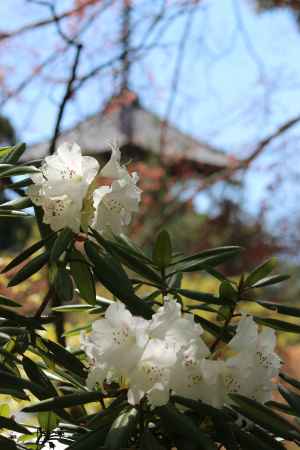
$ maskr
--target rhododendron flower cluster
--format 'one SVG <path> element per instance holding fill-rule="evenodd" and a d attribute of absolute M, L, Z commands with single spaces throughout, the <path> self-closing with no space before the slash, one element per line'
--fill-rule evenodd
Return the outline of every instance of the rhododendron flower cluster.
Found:
<path fill-rule="evenodd" d="M 107 164 L 99 171 L 99 164 L 95 158 L 88 156 L 82 156 L 80 147 L 76 144 L 65 143 L 59 147 L 53 155 L 46 157 L 41 169 L 41 173 L 32 175 L 33 185 L 28 188 L 27 194 L 35 205 L 41 206 L 44 212 L 43 221 L 48 224 L 55 231 L 68 227 L 77 234 L 82 228 L 85 232 L 88 226 L 93 226 L 98 232 L 106 234 L 120 234 L 125 226 L 130 224 L 132 213 L 137 211 L 142 191 L 137 187 L 138 177 L 137 173 L 129 174 L 126 168 L 120 164 L 121 153 L 116 146 L 112 147 L 111 157 Z M 111 181 L 109 184 L 98 187 L 95 181 L 97 175 Z"/>
<path fill-rule="evenodd" d="M 170 395 L 175 394 L 196 400 L 200 400 L 220 409 L 228 400 L 228 394 L 238 393 L 263 403 L 272 398 L 272 378 L 279 374 L 280 360 L 274 351 L 275 343 L 275 331 L 268 329 L 258 333 L 258 328 L 252 317 L 243 315 L 237 327 L 236 334 L 221 354 L 226 355 L 221 358 L 211 353 L 201 336 L 203 332 L 202 327 L 195 322 L 193 314 L 182 314 L 181 307 L 175 300 L 165 299 L 164 305 L 160 307 L 150 320 L 133 316 L 121 302 L 114 302 L 108 308 L 104 318 L 94 322 L 90 336 L 82 338 L 82 345 L 91 362 L 91 368 L 87 381 L 88 387 L 99 386 L 103 389 L 113 381 L 122 385 L 126 384 L 128 388 L 128 402 L 134 406 L 146 397 L 151 407 L 161 406 L 169 402 Z"/>

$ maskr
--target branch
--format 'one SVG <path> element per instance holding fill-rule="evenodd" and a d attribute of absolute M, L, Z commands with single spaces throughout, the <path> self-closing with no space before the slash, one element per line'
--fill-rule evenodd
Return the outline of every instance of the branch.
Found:
<path fill-rule="evenodd" d="M 272 141 L 278 137 L 286 131 L 291 128 L 295 125 L 300 121 L 300 115 L 298 115 L 284 124 L 279 127 L 275 132 L 263 140 L 261 142 L 251 154 L 249 157 L 244 160 L 242 164 L 246 167 L 247 167 L 251 164 L 253 160 L 257 158 L 271 142 Z"/>
<path fill-rule="evenodd" d="M 175 215 L 184 213 L 190 201 L 191 201 L 200 193 L 220 181 L 227 181 L 236 173 L 240 170 L 247 170 L 254 160 L 258 158 L 273 140 L 278 137 L 298 123 L 300 122 L 300 115 L 299 115 L 280 126 L 274 133 L 273 133 L 259 143 L 251 154 L 246 158 L 227 168 L 200 181 L 198 189 L 184 202 L 175 205 L 168 213 L 163 216 L 161 221 L 151 231 L 151 236 L 155 235 L 160 229 L 168 224 L 172 220 Z M 145 236 L 144 243 L 151 237 L 149 236 Z"/>
<path fill-rule="evenodd" d="M 77 69 L 79 64 L 81 52 L 83 48 L 82 44 L 76 44 L 76 52 L 69 80 L 66 87 L 66 90 L 60 105 L 53 135 L 49 149 L 49 153 L 52 154 L 54 151 L 56 146 L 56 142 L 59 135 L 62 121 L 66 106 L 68 102 L 72 96 L 73 92 L 73 85 L 76 78 Z"/>
<path fill-rule="evenodd" d="M 76 14 L 79 14 L 84 11 L 85 8 L 94 4 L 95 4 L 95 0 L 86 0 L 86 3 L 82 4 L 75 8 L 69 10 L 55 17 L 51 17 L 43 20 L 27 24 L 20 28 L 11 32 L 0 32 L 0 41 L 12 38 L 33 30 L 47 26 Z"/>

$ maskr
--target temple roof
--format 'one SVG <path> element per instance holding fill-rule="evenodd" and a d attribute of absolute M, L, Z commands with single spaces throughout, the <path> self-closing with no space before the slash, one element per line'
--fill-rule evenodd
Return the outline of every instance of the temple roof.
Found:
<path fill-rule="evenodd" d="M 124 94 L 120 102 L 120 96 L 113 98 L 102 111 L 78 123 L 70 129 L 63 131 L 58 139 L 57 144 L 64 142 L 76 142 L 81 146 L 83 153 L 97 157 L 106 156 L 111 142 L 115 142 L 128 150 L 131 146 L 134 150 L 128 157 L 136 159 L 144 159 L 147 154 L 161 157 L 161 137 L 162 121 L 157 115 L 140 105 L 133 93 L 129 91 L 124 103 Z M 165 159 L 171 166 L 184 162 L 191 163 L 196 171 L 213 172 L 228 167 L 231 163 L 230 157 L 223 152 L 182 132 L 170 124 L 166 124 L 164 129 L 163 154 Z M 25 154 L 25 159 L 39 159 L 45 157 L 49 150 L 49 142 L 45 141 L 31 146 Z"/>

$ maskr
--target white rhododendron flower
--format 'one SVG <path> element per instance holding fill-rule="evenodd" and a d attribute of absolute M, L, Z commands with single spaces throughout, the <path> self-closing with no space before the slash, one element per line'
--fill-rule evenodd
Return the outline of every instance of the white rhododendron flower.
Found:
<path fill-rule="evenodd" d="M 175 347 L 166 341 L 153 339 L 155 340 L 150 340 L 143 354 L 136 367 L 129 376 L 129 384 L 128 399 L 129 403 L 134 405 L 139 403 L 142 398 L 146 395 L 151 406 L 161 406 L 168 403 L 170 394 L 170 377 L 177 357 Z"/>
<path fill-rule="evenodd" d="M 204 378 L 204 374 L 202 368 L 202 362 L 205 357 L 209 355 L 209 349 L 202 340 L 200 342 L 195 339 L 187 346 L 183 347 L 179 350 L 174 368 L 171 375 L 171 387 L 175 394 L 188 398 L 198 400 L 203 400 L 203 396 L 204 392 L 207 388 Z"/>
<path fill-rule="evenodd" d="M 96 365 L 105 363 L 105 366 L 121 375 L 127 375 L 137 364 L 142 355 L 148 339 L 147 332 L 147 321 L 137 317 L 133 317 L 131 313 L 127 310 L 124 304 L 120 302 L 115 302 L 106 310 L 105 318 L 95 321 L 92 328 L 92 333 L 86 344 L 88 355 L 94 359 Z"/>
<path fill-rule="evenodd" d="M 193 315 L 189 314 L 182 315 L 180 304 L 174 300 L 170 300 L 166 299 L 163 306 L 159 308 L 157 312 L 153 316 L 149 326 L 149 331 L 151 338 L 164 339 L 175 344 L 177 351 L 185 344 L 198 337 L 204 332 L 201 326 L 195 323 Z M 201 339 L 201 345 L 205 346 L 205 351 L 209 350 Z"/>
<path fill-rule="evenodd" d="M 280 357 L 275 353 L 276 339 L 274 330 L 265 329 L 258 334 L 258 327 L 251 316 L 244 316 L 239 323 L 235 337 L 229 343 L 229 347 L 238 353 L 235 357 L 231 358 L 227 361 L 227 365 L 230 370 L 235 373 L 240 385 L 239 393 L 247 396 L 261 402 L 265 402 L 271 399 L 272 393 L 272 378 L 277 376 L 281 365 Z"/>
<path fill-rule="evenodd" d="M 138 211 L 139 204 L 141 197 L 141 190 L 136 186 L 139 179 L 137 172 L 129 174 L 126 168 L 120 165 L 120 152 L 118 148 L 112 146 L 112 151 L 111 158 L 101 171 L 101 176 L 107 177 L 113 180 L 111 186 L 102 186 L 95 190 L 94 195 L 94 205 L 96 212 L 92 226 L 100 233 L 109 234 L 113 233 L 117 235 L 121 233 L 124 227 L 129 225 L 133 213 Z"/>
<path fill-rule="evenodd" d="M 99 173 L 99 165 L 95 158 L 87 156 L 82 156 L 80 147 L 76 144 L 66 144 L 60 146 L 54 155 L 46 157 L 41 169 L 41 173 L 32 175 L 33 185 L 29 187 L 27 193 L 33 203 L 43 208 L 44 214 L 43 221 L 48 224 L 55 231 L 68 227 L 78 234 L 81 227 L 85 230 L 90 226 L 94 226 L 99 233 L 112 234 L 120 234 L 131 221 L 132 213 L 137 212 L 141 196 L 141 190 L 136 186 L 139 178 L 136 172 L 129 174 L 126 167 L 120 164 L 121 153 L 117 147 L 112 147 L 112 157 Z M 104 177 L 108 184 L 97 188 L 94 181 L 98 171 L 100 177 Z"/>
<path fill-rule="evenodd" d="M 53 155 L 46 157 L 41 169 L 41 174 L 32 175 L 33 186 L 29 187 L 27 193 L 33 202 L 43 208 L 44 212 L 44 222 L 50 225 L 53 230 L 57 231 L 62 228 L 68 227 L 77 233 L 80 229 L 82 208 L 84 199 L 90 186 L 97 174 L 99 169 L 99 165 L 96 159 L 88 156 L 82 156 L 80 147 L 76 144 L 62 144 Z"/>
<path fill-rule="evenodd" d="M 201 401 L 220 409 L 230 401 L 229 394 L 241 394 L 263 403 L 271 399 L 273 385 L 271 379 L 279 374 L 280 360 L 274 351 L 275 345 L 275 333 L 268 329 L 259 333 L 258 328 L 252 317 L 244 315 L 238 324 L 235 336 L 228 344 L 229 356 L 218 357 L 211 352 L 201 337 L 203 330 L 195 321 L 193 314 L 182 314 L 181 307 L 176 301 L 165 298 L 164 305 L 158 308 L 149 321 L 132 315 L 122 303 L 118 302 L 111 304 L 106 311 L 105 318 L 96 321 L 93 326 L 91 335 L 83 340 L 83 346 L 91 362 L 91 370 L 87 380 L 88 387 L 114 381 L 124 384 L 124 379 L 128 387 L 128 402 L 135 406 L 145 397 L 152 408 L 167 404 L 172 393 L 188 398 Z"/>

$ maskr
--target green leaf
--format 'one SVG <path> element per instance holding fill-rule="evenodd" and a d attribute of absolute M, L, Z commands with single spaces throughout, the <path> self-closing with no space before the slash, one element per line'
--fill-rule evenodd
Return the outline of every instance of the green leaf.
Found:
<path fill-rule="evenodd" d="M 122 246 L 123 249 L 139 258 L 145 262 L 150 263 L 151 265 L 152 261 L 139 247 L 126 236 L 124 235 L 114 235 L 115 240 L 119 247 Z"/>
<path fill-rule="evenodd" d="M 267 407 L 273 408 L 281 412 L 294 416 L 296 415 L 296 413 L 290 406 L 285 403 L 284 404 L 279 402 L 273 401 L 268 401 L 266 404 Z"/>
<path fill-rule="evenodd" d="M 93 402 L 97 402 L 103 397 L 103 393 L 94 391 L 92 392 L 82 391 L 75 394 L 69 394 L 62 396 L 58 396 L 51 398 L 45 400 L 33 405 L 24 408 L 24 412 L 31 412 L 50 411 L 56 409 L 67 408 Z"/>
<path fill-rule="evenodd" d="M 61 366 L 73 373 L 77 374 L 81 378 L 86 379 L 86 369 L 82 362 L 68 350 L 56 343 L 52 341 L 44 339 L 41 339 L 42 344 L 47 348 L 49 352 L 44 355 L 49 358 L 56 363 Z M 43 351 L 43 347 L 38 349 Z"/>
<path fill-rule="evenodd" d="M 2 389 L 8 389 L 15 390 L 20 393 L 25 389 L 29 390 L 31 392 L 35 395 L 39 395 L 42 391 L 43 388 L 39 385 L 28 380 L 18 377 L 7 372 L 1 370 L 0 373 L 0 392 L 3 392 Z"/>
<path fill-rule="evenodd" d="M 162 281 L 161 277 L 150 267 L 148 262 L 141 259 L 141 257 L 132 251 L 130 247 L 124 248 L 124 246 L 117 245 L 115 242 L 105 240 L 105 239 L 94 230 L 94 233 L 97 238 L 98 242 L 111 254 L 117 257 L 122 263 L 135 272 L 143 276 L 146 280 L 150 280 L 161 285 Z"/>
<path fill-rule="evenodd" d="M 6 156 L 11 152 L 12 152 L 13 148 L 13 146 L 2 146 L 4 147 L 0 147 L 0 160 L 3 161 Z"/>
<path fill-rule="evenodd" d="M 273 270 L 276 266 L 277 262 L 276 258 L 271 258 L 253 270 L 244 281 L 244 286 L 247 287 L 251 287 L 261 280 L 266 278 Z"/>
<path fill-rule="evenodd" d="M 75 336 L 80 334 L 83 331 L 87 332 L 92 330 L 90 329 L 92 328 L 90 324 L 82 326 L 73 328 L 70 330 L 66 331 L 63 335 L 65 337 Z"/>
<path fill-rule="evenodd" d="M 121 413 L 113 423 L 106 437 L 104 445 L 105 448 L 111 450 L 119 450 L 123 447 L 127 447 L 131 436 L 137 423 L 138 409 L 132 408 Z"/>
<path fill-rule="evenodd" d="M 174 266 L 172 266 L 173 271 L 167 275 L 169 277 L 174 274 L 178 272 L 191 272 L 205 270 L 210 270 L 210 268 L 224 263 L 225 262 L 235 256 L 240 252 L 240 247 L 235 250 L 229 251 L 215 255 L 209 256 L 205 258 L 201 258 L 197 260 L 186 261 L 178 263 Z"/>
<path fill-rule="evenodd" d="M 66 251 L 69 246 L 74 239 L 75 236 L 73 231 L 68 228 L 64 228 L 58 235 L 52 247 L 50 254 L 50 263 L 53 263 L 57 261 L 62 254 L 62 253 Z"/>
<path fill-rule="evenodd" d="M 3 436 L 0 436 L 0 448 L 7 450 L 20 450 L 21 448 L 21 447 L 17 445 L 18 444 L 11 439 L 12 438 L 7 438 Z M 23 446 L 22 448 L 24 448 Z"/>
<path fill-rule="evenodd" d="M 282 417 L 278 415 L 273 411 L 267 407 L 253 400 L 238 394 L 230 394 L 230 396 L 234 402 L 238 405 L 244 415 L 255 423 L 259 425 L 277 435 L 286 439 L 299 439 L 300 436 L 298 431 L 291 423 L 287 421 Z"/>
<path fill-rule="evenodd" d="M 27 197 L 20 197 L 18 198 L 1 204 L 0 207 L 3 210 L 15 210 L 24 209 L 32 206 L 32 204 L 31 200 Z"/>
<path fill-rule="evenodd" d="M 68 271 L 63 267 L 59 267 L 56 273 L 54 285 L 55 291 L 59 299 L 60 298 L 61 299 L 63 303 L 68 303 L 72 301 L 74 293 L 74 289 L 72 279 Z"/>
<path fill-rule="evenodd" d="M 221 246 L 223 247 L 219 247 L 202 251 L 190 256 L 185 257 L 177 261 L 175 264 L 182 262 L 194 261 L 195 260 L 202 259 L 213 256 L 217 256 L 224 253 L 229 252 L 229 253 L 238 251 L 239 253 L 242 249 L 242 247 L 238 246 Z"/>
<path fill-rule="evenodd" d="M 4 209 L 2 210 L 0 206 L 0 217 L 11 218 L 16 218 L 25 217 L 32 218 L 33 216 L 23 211 L 9 210 Z"/>
<path fill-rule="evenodd" d="M 36 328 L 39 329 L 44 329 L 41 325 L 41 320 L 37 319 L 33 317 L 27 317 L 18 314 L 14 311 L 1 306 L 0 307 L 0 317 L 7 319 L 8 319 L 9 323 L 5 322 L 5 326 L 14 326 L 17 324 L 24 327 L 32 329 Z"/>
<path fill-rule="evenodd" d="M 220 284 L 219 289 L 219 295 L 222 300 L 228 303 L 232 303 L 231 304 L 236 302 L 238 298 L 238 296 L 237 292 L 229 281 L 224 281 Z"/>
<path fill-rule="evenodd" d="M 48 398 L 57 394 L 56 390 L 47 376 L 43 370 L 39 368 L 39 366 L 26 356 L 23 356 L 22 362 L 24 370 L 28 378 L 32 381 L 40 385 L 44 388 L 41 393 L 38 397 L 40 399 Z"/>
<path fill-rule="evenodd" d="M 196 315 L 194 317 L 195 322 L 200 324 L 203 328 L 205 330 L 211 334 L 216 337 L 222 336 L 222 340 L 228 343 L 233 336 L 233 334 L 229 327 L 225 330 L 221 327 L 211 322 L 206 319 Z"/>
<path fill-rule="evenodd" d="M 263 450 L 275 450 L 275 448 L 271 446 L 267 443 L 263 441 L 249 432 L 245 431 L 242 430 L 237 427 L 235 427 L 235 432 L 234 432 L 237 439 L 243 450 L 252 450 L 256 449 Z"/>
<path fill-rule="evenodd" d="M 46 241 L 53 237 L 56 234 L 54 233 L 45 240 L 41 240 L 29 247 L 10 262 L 1 272 L 1 273 L 5 273 L 9 271 L 27 259 L 33 254 L 44 246 Z"/>
<path fill-rule="evenodd" d="M 26 149 L 26 145 L 25 143 L 21 143 L 11 147 L 6 147 L 1 149 L 1 157 L 2 155 L 4 156 L 3 161 L 4 162 L 8 163 L 13 164 L 17 163 L 21 156 L 22 156 Z M 3 154 L 2 152 L 4 152 L 4 155 Z"/>
<path fill-rule="evenodd" d="M 171 239 L 169 234 L 167 230 L 162 230 L 158 235 L 155 242 L 153 250 L 152 258 L 155 265 L 161 269 L 165 268 L 170 264 L 172 257 L 172 246 Z"/>
<path fill-rule="evenodd" d="M 0 415 L 0 428 L 3 428 L 17 432 L 17 433 L 26 434 L 30 433 L 30 431 L 20 424 L 19 424 L 14 420 L 12 418 L 2 417 Z"/>
<path fill-rule="evenodd" d="M 92 309 L 93 309 L 93 307 L 89 305 L 83 304 L 74 304 L 70 305 L 65 305 L 57 307 L 53 307 L 52 310 L 53 311 L 65 313 L 78 312 L 88 311 Z"/>
<path fill-rule="evenodd" d="M 268 447 L 273 450 L 286 450 L 286 449 L 282 443 L 274 438 L 268 433 L 258 427 L 253 427 L 251 430 L 252 434 L 257 437 L 266 444 L 270 446 Z"/>
<path fill-rule="evenodd" d="M 94 267 L 94 272 L 99 281 L 115 296 L 123 302 L 125 303 L 128 308 L 133 314 L 140 315 L 147 319 L 151 318 L 152 314 L 151 308 L 147 304 L 142 302 L 135 294 L 130 281 L 125 271 L 115 258 L 108 254 L 101 254 L 97 246 L 86 240 L 85 245 L 85 249 L 88 256 Z"/>
<path fill-rule="evenodd" d="M 108 431 L 108 427 L 106 426 L 101 426 L 95 430 L 89 431 L 84 434 L 72 444 L 68 447 L 67 446 L 66 450 L 94 450 L 98 449 L 102 445 L 104 441 Z"/>
<path fill-rule="evenodd" d="M 284 387 L 280 385 L 278 387 L 279 392 L 286 401 L 292 408 L 296 413 L 299 418 L 300 414 L 300 396 Z"/>
<path fill-rule="evenodd" d="M 285 381 L 294 387 L 298 389 L 300 389 L 300 381 L 293 378 L 284 373 L 280 373 L 279 376 Z"/>
<path fill-rule="evenodd" d="M 10 413 L 10 409 L 8 404 L 6 403 L 0 405 L 0 416 L 5 417 L 9 417 Z"/>
<path fill-rule="evenodd" d="M 60 419 L 54 412 L 50 411 L 51 412 L 39 412 L 38 415 L 38 421 L 41 428 L 44 432 L 48 433 L 54 430 L 59 425 Z"/>
<path fill-rule="evenodd" d="M 287 322 L 280 320 L 268 318 L 264 318 L 254 317 L 255 322 L 259 323 L 258 324 L 266 326 L 274 329 L 279 331 L 288 332 L 299 334 L 300 332 L 300 325 L 295 324 Z"/>
<path fill-rule="evenodd" d="M 18 303 L 14 301 L 7 297 L 0 295 L 0 304 L 1 306 L 16 307 L 20 307 L 22 306 Z"/>
<path fill-rule="evenodd" d="M 212 407 L 212 406 L 202 402 L 182 397 L 177 395 L 173 395 L 172 398 L 175 402 L 190 409 L 199 413 L 204 416 L 208 416 L 217 419 L 221 419 L 224 421 L 232 420 L 231 416 L 225 411 Z"/>
<path fill-rule="evenodd" d="M 286 280 L 290 278 L 290 276 L 288 275 L 273 275 L 275 276 L 271 276 L 263 278 L 262 279 L 251 286 L 253 288 L 259 288 L 276 284 Z"/>
<path fill-rule="evenodd" d="M 217 318 L 218 321 L 228 320 L 231 317 L 232 313 L 232 308 L 228 305 L 222 305 L 219 309 L 218 311 Z"/>
<path fill-rule="evenodd" d="M 19 189 L 25 187 L 27 187 L 33 184 L 32 180 L 30 178 L 26 178 L 19 181 L 8 184 L 5 184 L 5 187 L 2 188 L 7 189 L 14 189 L 12 190 Z"/>
<path fill-rule="evenodd" d="M 196 301 L 205 302 L 212 304 L 220 305 L 220 299 L 212 294 L 211 294 L 199 291 L 195 291 L 186 289 L 176 289 L 175 292 L 183 296 Z"/>
<path fill-rule="evenodd" d="M 160 444 L 152 433 L 148 430 L 147 430 L 142 434 L 140 444 L 140 448 L 144 450 L 166 450 L 164 449 L 166 448 L 161 445 Z"/>
<path fill-rule="evenodd" d="M 96 301 L 96 295 L 95 282 L 91 271 L 87 263 L 81 253 L 75 249 L 72 249 L 70 256 L 70 268 L 72 276 L 77 287 L 79 291 L 80 296 L 87 302 L 92 305 L 94 305 Z"/>
<path fill-rule="evenodd" d="M 300 308 L 299 308 L 292 306 L 284 305 L 276 303 L 264 302 L 257 302 L 259 305 L 269 310 L 274 311 L 275 311 L 280 314 L 287 315 L 295 317 L 300 317 Z"/>
<path fill-rule="evenodd" d="M 181 288 L 181 284 L 182 282 L 183 276 L 181 272 L 179 272 L 173 275 L 173 276 L 169 278 L 168 283 L 170 289 L 179 289 Z"/>
<path fill-rule="evenodd" d="M 14 176 L 19 175 L 32 174 L 41 173 L 41 171 L 35 167 L 33 166 L 15 166 L 17 167 L 10 168 L 4 171 L 1 171 L 0 174 L 0 179 Z"/>
<path fill-rule="evenodd" d="M 209 435 L 200 430 L 188 417 L 178 412 L 174 407 L 170 406 L 164 406 L 155 409 L 157 413 L 161 418 L 165 429 L 174 434 L 184 437 L 187 441 L 191 441 L 197 444 L 200 450 L 217 450 L 216 446 L 209 436 Z"/>
<path fill-rule="evenodd" d="M 11 287 L 16 285 L 24 281 L 40 270 L 47 262 L 49 258 L 49 256 L 47 252 L 46 252 L 39 255 L 34 258 L 15 275 L 13 277 L 8 283 L 8 287 Z"/>

